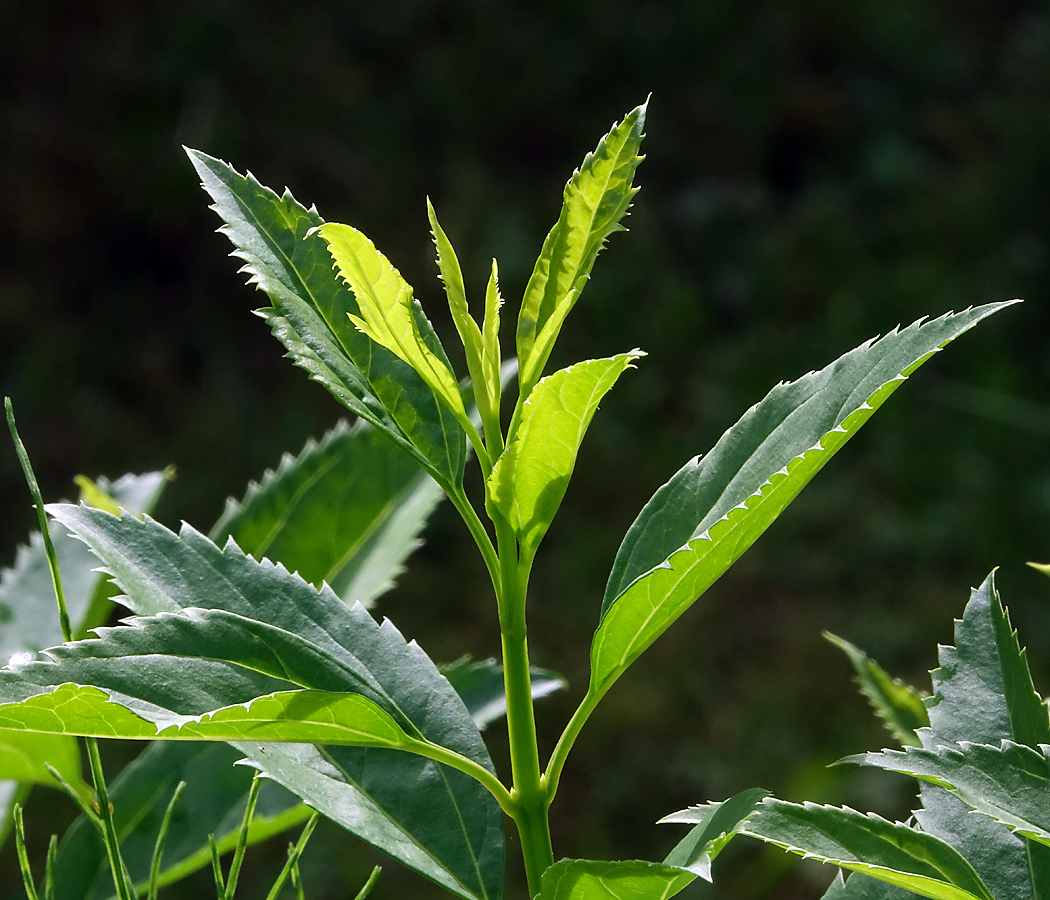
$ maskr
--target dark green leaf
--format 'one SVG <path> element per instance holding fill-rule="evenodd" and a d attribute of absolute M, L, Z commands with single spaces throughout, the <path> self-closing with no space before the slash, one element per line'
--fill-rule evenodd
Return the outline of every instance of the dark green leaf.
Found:
<path fill-rule="evenodd" d="M 966 805 L 1023 836 L 1050 846 L 1050 761 L 1042 750 L 1034 750 L 1022 744 L 1004 741 L 1001 746 L 965 743 L 954 749 L 943 745 L 934 750 L 910 747 L 904 752 L 889 750 L 850 757 L 845 760 L 910 775 L 945 788 Z"/>
<path fill-rule="evenodd" d="M 260 483 L 251 484 L 242 502 L 228 501 L 224 514 L 209 536 L 219 545 L 231 537 L 247 554 L 276 561 L 317 587 L 326 581 L 346 603 L 357 601 L 367 605 L 392 586 L 405 558 L 419 545 L 418 534 L 442 494 L 439 485 L 383 433 L 362 421 L 352 428 L 342 422 L 318 443 L 310 441 L 297 458 L 286 454 L 276 471 L 267 472 Z"/>
<path fill-rule="evenodd" d="M 243 755 L 230 745 L 220 743 L 192 744 L 154 742 L 108 786 L 124 856 L 134 881 L 141 886 L 147 878 L 151 852 L 168 802 L 180 780 L 187 786 L 174 811 L 165 846 L 164 862 L 159 885 L 172 883 L 209 863 L 208 834 L 215 834 L 221 853 L 233 848 L 255 770 L 235 764 Z M 114 891 L 105 847 L 95 827 L 81 816 L 62 839 L 56 867 L 56 900 L 107 900 Z M 299 799 L 274 783 L 263 784 L 248 840 L 254 844 L 305 820 L 311 812 Z"/>
<path fill-rule="evenodd" d="M 249 630 L 256 639 L 238 650 L 248 667 L 212 660 L 214 678 L 186 678 L 189 657 L 153 658 L 136 670 L 135 657 L 89 658 L 93 641 L 56 650 L 57 663 L 32 663 L 23 670 L 20 690 L 27 691 L 30 677 L 42 682 L 61 677 L 114 690 L 133 689 L 143 701 L 186 717 L 296 686 L 357 693 L 370 698 L 407 732 L 445 746 L 491 771 L 491 763 L 478 732 L 461 700 L 420 649 L 407 643 L 388 621 L 380 627 L 359 604 L 348 608 L 329 589 L 316 590 L 282 568 L 254 562 L 231 543 L 223 551 L 187 526 L 179 537 L 153 522 L 114 518 L 82 507 L 51 507 L 52 514 L 86 540 L 127 595 L 124 602 L 137 612 L 152 614 L 198 606 L 193 618 L 222 628 L 195 633 L 186 614 L 150 619 L 149 626 L 183 634 L 185 652 L 200 654 L 203 640 L 217 638 L 227 628 Z M 252 744 L 237 743 L 253 765 L 356 834 L 464 897 L 498 897 L 503 863 L 502 810 L 483 787 L 465 774 L 408 753 L 374 748 Z M 125 648 L 135 643 L 134 627 L 108 630 L 99 645 Z"/>
<path fill-rule="evenodd" d="M 602 608 L 602 618 L 593 643 L 591 696 L 598 696 L 743 553 L 834 454 L 915 369 L 946 344 L 1007 304 L 993 304 L 913 325 L 851 351 L 821 371 L 778 386 L 728 430 L 706 457 L 692 460 L 652 497 L 628 532 L 614 562 Z"/>
<path fill-rule="evenodd" d="M 357 330 L 347 316 L 361 312 L 350 290 L 336 278 L 326 242 L 311 230 L 325 223 L 315 209 L 305 210 L 287 190 L 281 198 L 250 175 L 242 176 L 224 162 L 192 150 L 187 151 L 225 226 L 221 229 L 236 247 L 233 255 L 243 260 L 251 281 L 268 294 L 273 307 L 259 311 L 295 362 L 329 390 L 346 407 L 388 434 L 447 487 L 461 484 L 465 456 L 465 439 L 460 425 L 411 367 Z M 421 312 L 416 322 L 428 343 L 437 340 Z"/>
<path fill-rule="evenodd" d="M 967 861 L 946 842 L 903 824 L 889 822 L 871 813 L 866 815 L 847 808 L 842 809 L 812 804 L 799 805 L 767 798 L 758 811 L 748 818 L 741 832 L 800 855 L 868 875 L 934 900 L 995 900 Z"/>
<path fill-rule="evenodd" d="M 898 679 L 891 678 L 878 664 L 853 644 L 829 632 L 824 632 L 824 637 L 845 653 L 856 673 L 856 682 L 876 713 L 901 744 L 917 746 L 921 743 L 915 730 L 929 725 L 929 718 L 920 692 Z"/>

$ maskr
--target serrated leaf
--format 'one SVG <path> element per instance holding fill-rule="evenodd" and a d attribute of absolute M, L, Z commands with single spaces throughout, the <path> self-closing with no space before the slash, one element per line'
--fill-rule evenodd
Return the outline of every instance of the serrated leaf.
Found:
<path fill-rule="evenodd" d="M 466 418 L 456 378 L 445 355 L 409 286 L 400 273 L 364 234 L 350 226 L 336 223 L 326 223 L 316 230 L 326 241 L 339 273 L 354 293 L 361 314 L 347 313 L 353 324 L 376 343 L 384 347 L 410 366 L 461 421 Z"/>
<path fill-rule="evenodd" d="M 18 547 L 14 567 L 0 571 L 0 661 L 27 661 L 43 648 L 62 641 L 53 585 L 41 535 L 34 531 L 27 546 Z M 0 731 L 0 779 L 43 784 L 54 787 L 56 783 L 44 764 L 52 765 L 72 785 L 86 794 L 89 790 L 82 777 L 79 746 L 72 737 Z M 64 586 L 66 601 L 74 631 L 79 635 L 105 619 L 111 608 L 112 586 L 93 569 L 98 562 L 83 543 L 73 538 L 63 526 L 52 528 L 52 537 Z M 171 475 L 165 471 L 126 475 L 114 482 L 104 478 L 80 480 L 82 490 L 87 489 L 90 500 L 114 505 L 137 515 L 152 510 Z M 0 801 L 0 813 L 6 820 L 15 791 L 11 784 Z"/>
<path fill-rule="evenodd" d="M 966 805 L 1024 837 L 1050 846 L 1050 759 L 1045 755 L 1050 746 L 1037 750 L 1009 741 L 1003 741 L 1001 746 L 961 742 L 956 749 L 942 745 L 935 750 L 908 747 L 905 752 L 889 750 L 850 757 L 843 761 L 877 767 L 909 775 L 945 788 Z"/>
<path fill-rule="evenodd" d="M 706 457 L 692 460 L 653 496 L 629 530 L 615 560 L 605 593 L 601 620 L 592 644 L 590 697 L 598 696 L 748 548 L 822 467 L 919 365 L 960 334 L 1008 304 L 994 304 L 912 325 L 854 349 L 824 369 L 775 388 L 726 432 Z"/>
<path fill-rule="evenodd" d="M 748 817 L 754 813 L 769 792 L 762 789 L 755 788 L 742 791 L 725 802 L 695 806 L 663 818 L 659 822 L 694 824 L 694 828 L 682 839 L 664 860 L 664 865 L 687 869 L 711 882 L 711 864 L 727 843 L 742 830 Z"/>
<path fill-rule="evenodd" d="M 440 670 L 460 696 L 479 729 L 504 716 L 506 712 L 506 699 L 503 667 L 493 659 L 475 662 L 467 656 L 455 662 L 441 666 Z M 567 681 L 559 674 L 533 666 L 530 670 L 532 698 L 536 700 L 567 687 Z"/>
<path fill-rule="evenodd" d="M 220 230 L 235 244 L 233 255 L 244 261 L 249 280 L 267 294 L 274 306 L 258 311 L 295 361 L 351 411 L 385 432 L 446 487 L 461 484 L 465 459 L 465 439 L 459 423 L 410 365 L 357 330 L 347 316 L 360 311 L 352 293 L 334 274 L 326 241 L 313 231 L 325 223 L 314 208 L 307 210 L 287 191 L 280 197 L 249 174 L 243 177 L 226 163 L 194 150 L 186 150 L 225 225 Z M 420 312 L 416 324 L 429 346 L 437 339 Z"/>
<path fill-rule="evenodd" d="M 837 808 L 807 803 L 803 805 L 767 798 L 758 811 L 748 818 L 741 832 L 799 855 L 867 875 L 934 900 L 995 900 L 967 861 L 946 842 L 903 824 L 890 822 L 871 813 L 865 815 L 848 808 Z"/>
<path fill-rule="evenodd" d="M 929 718 L 920 692 L 899 679 L 892 678 L 881 666 L 853 644 L 829 632 L 824 632 L 824 637 L 846 655 L 856 674 L 856 682 L 876 713 L 888 729 L 901 744 L 918 746 L 920 742 L 915 730 L 929 725 Z"/>
<path fill-rule="evenodd" d="M 408 733 L 442 745 L 491 771 L 491 761 L 469 714 L 449 684 L 417 646 L 407 643 L 388 621 L 379 626 L 359 604 L 348 608 L 327 587 L 318 591 L 277 565 L 255 562 L 230 543 L 222 550 L 186 525 L 178 536 L 149 520 L 119 519 L 84 508 L 59 506 L 48 510 L 89 544 L 124 591 L 123 602 L 137 612 L 151 615 L 197 607 L 194 618 L 209 625 L 196 632 L 188 613 L 149 619 L 149 628 L 167 628 L 169 647 L 180 634 L 182 652 L 199 655 L 211 639 L 221 644 L 210 664 L 214 677 L 188 678 L 189 656 L 142 660 L 151 677 L 144 680 L 133 657 L 80 658 L 94 648 L 136 646 L 135 628 L 125 627 L 104 631 L 104 639 L 54 649 L 55 663 L 32 663 L 23 670 L 19 689 L 27 692 L 27 677 L 43 682 L 72 674 L 71 680 L 123 693 L 132 687 L 139 696 L 138 712 L 148 704 L 190 717 L 299 685 L 322 691 L 348 691 L 368 697 Z M 503 857 L 502 811 L 486 789 L 465 774 L 413 755 L 381 748 L 236 743 L 251 764 L 354 833 L 463 897 L 499 897 Z M 231 644 L 228 637 L 241 629 L 252 632 L 253 641 Z M 223 655 L 239 654 L 247 666 L 222 662 Z"/>
<path fill-rule="evenodd" d="M 603 138 L 592 153 L 588 154 L 565 186 L 559 219 L 547 236 L 524 293 L 517 326 L 517 352 L 521 365 L 522 394 L 526 395 L 541 375 L 563 321 L 583 290 L 597 256 L 610 234 L 624 229 L 620 223 L 638 189 L 632 186 L 635 171 L 642 158 L 640 154 L 647 102 L 633 110 Z"/>
<path fill-rule="evenodd" d="M 821 900 L 914 900 L 916 895 L 912 892 L 886 883 L 859 873 L 852 873 L 845 879 L 841 869 Z"/>
<path fill-rule="evenodd" d="M 696 876 L 687 870 L 654 863 L 635 860 L 613 862 L 576 859 L 564 859 L 545 869 L 541 879 L 541 888 L 536 900 L 668 900 L 694 880 Z"/>
<path fill-rule="evenodd" d="M 208 835 L 214 833 L 221 853 L 233 849 L 255 770 L 235 764 L 243 755 L 230 745 L 211 743 L 190 744 L 170 742 L 153 742 L 107 786 L 114 809 L 114 820 L 132 879 L 142 889 L 147 878 L 151 855 L 166 807 L 179 780 L 187 785 L 172 817 L 165 844 L 164 864 L 158 882 L 162 888 L 209 864 Z M 56 900 L 108 900 L 114 893 L 106 849 L 95 827 L 81 816 L 61 839 L 55 870 Z M 293 795 L 272 781 L 263 783 L 248 837 L 249 844 L 257 843 L 305 820 L 312 812 Z"/>
<path fill-rule="evenodd" d="M 523 405 L 520 421 L 510 436 L 508 446 L 497 462 L 488 480 L 490 500 L 515 530 L 525 556 L 532 555 L 557 512 L 574 468 L 579 447 L 601 400 L 633 361 L 645 354 L 635 350 L 610 358 L 581 362 L 546 377 L 537 384 Z"/>
<path fill-rule="evenodd" d="M 219 545 L 230 537 L 249 555 L 276 560 L 318 588 L 326 581 L 346 603 L 357 601 L 367 606 L 390 587 L 402 568 L 402 561 L 419 545 L 418 534 L 442 494 L 436 482 L 382 432 L 361 421 L 352 428 L 341 422 L 318 443 L 310 441 L 297 457 L 285 456 L 276 470 L 267 472 L 259 483 L 252 483 L 242 501 L 228 501 L 225 511 L 209 535 Z"/>
<path fill-rule="evenodd" d="M 995 588 L 993 572 L 971 595 L 961 620 L 955 620 L 955 647 L 939 647 L 940 667 L 931 673 L 935 692 L 927 702 L 932 732 L 924 737 L 924 745 L 931 749 L 938 743 L 953 744 L 959 742 L 996 743 L 1005 737 L 1032 747 L 1050 742 L 1050 724 L 1046 708 L 1034 688 L 1026 658 Z"/>
<path fill-rule="evenodd" d="M 427 209 L 437 256 L 440 278 L 443 282 L 453 320 L 463 345 L 470 379 L 475 386 L 476 398 L 484 420 L 491 416 L 490 395 L 494 392 L 498 394 L 498 363 L 496 369 L 497 377 L 495 381 L 488 381 L 486 377 L 488 373 L 483 364 L 484 342 L 481 330 L 470 313 L 459 261 L 451 242 L 441 227 L 433 206 L 428 197 Z"/>

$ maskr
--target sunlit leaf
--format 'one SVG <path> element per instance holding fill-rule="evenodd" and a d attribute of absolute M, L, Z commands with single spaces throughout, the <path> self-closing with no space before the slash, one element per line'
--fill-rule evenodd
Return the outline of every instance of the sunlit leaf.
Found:
<path fill-rule="evenodd" d="M 809 374 L 792 383 L 778 385 L 724 434 L 707 456 L 690 461 L 654 495 L 629 530 L 613 564 L 591 653 L 591 696 L 599 696 L 748 548 L 825 464 L 919 365 L 956 337 L 1008 304 L 992 304 L 906 328 L 860 346 L 819 372 Z"/>
<path fill-rule="evenodd" d="M 607 862 L 594 860 L 564 859 L 547 868 L 542 875 L 541 888 L 536 900 L 669 900 L 697 877 L 689 870 L 636 860 Z"/>

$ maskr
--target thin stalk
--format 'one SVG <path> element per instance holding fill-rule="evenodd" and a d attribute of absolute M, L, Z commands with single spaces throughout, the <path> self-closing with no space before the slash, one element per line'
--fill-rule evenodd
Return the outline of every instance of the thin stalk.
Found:
<path fill-rule="evenodd" d="M 298 862 L 292 865 L 290 873 L 290 878 L 293 889 L 295 891 L 297 900 L 305 900 L 302 882 Z M 294 852 L 294 846 L 289 844 L 289 853 Z"/>
<path fill-rule="evenodd" d="M 16 803 L 13 810 L 17 854 L 26 893 L 28 900 L 39 900 L 36 890 L 26 848 L 22 812 L 22 807 Z"/>
<path fill-rule="evenodd" d="M 446 488 L 446 494 L 465 522 L 481 553 L 493 584 L 498 589 L 500 582 L 500 561 L 489 535 L 473 507 L 463 492 L 462 488 L 454 489 Z"/>
<path fill-rule="evenodd" d="M 296 864 L 316 826 L 320 816 L 316 811 L 308 821 L 298 841 L 292 850 L 282 870 L 265 900 L 276 900 L 289 877 L 292 869 Z"/>
<path fill-rule="evenodd" d="M 96 738 L 85 738 L 99 809 L 99 814 L 102 820 L 105 842 L 117 895 L 120 900 L 135 900 L 136 894 L 131 882 L 119 848 L 119 840 L 113 818 Z"/>
<path fill-rule="evenodd" d="M 66 604 L 61 574 L 40 490 L 26 450 L 18 434 L 12 403 L 9 397 L 4 397 L 8 426 L 24 473 L 37 510 L 46 555 L 50 569 L 63 637 L 66 642 L 73 641 L 73 632 Z M 113 821 L 97 743 L 94 738 L 86 738 L 85 742 L 91 766 L 100 815 L 104 828 L 104 836 L 117 895 L 120 900 L 134 900 L 135 894 L 130 878 L 120 852 L 119 841 Z"/>
<path fill-rule="evenodd" d="M 232 900 L 235 892 L 240 870 L 242 865 L 247 845 L 250 826 L 253 818 L 261 784 L 261 779 L 257 775 L 252 781 L 246 806 L 236 844 L 234 856 L 226 880 L 225 900 Z"/>
<path fill-rule="evenodd" d="M 77 805 L 88 821 L 92 822 L 99 831 L 101 837 L 105 837 L 101 818 L 84 798 L 65 778 L 62 774 L 49 763 L 45 762 L 45 766 L 48 771 L 66 793 Z"/>
<path fill-rule="evenodd" d="M 225 896 L 225 885 L 222 873 L 218 848 L 214 834 L 209 834 L 208 838 L 211 857 L 212 868 L 216 890 L 217 900 L 222 900 Z"/>
<path fill-rule="evenodd" d="M 561 774 L 567 758 L 577 737 L 605 692 L 596 695 L 588 691 L 564 729 L 549 760 L 544 776 L 544 780 L 548 803 L 552 802 L 557 792 Z"/>
<path fill-rule="evenodd" d="M 175 790 L 166 809 L 155 844 L 150 869 L 148 900 L 156 900 L 161 865 L 166 837 L 174 810 L 186 785 L 186 781 L 180 781 Z"/>
<path fill-rule="evenodd" d="M 49 529 L 41 493 L 26 450 L 18 433 L 13 410 L 13 405 L 10 397 L 5 397 L 5 405 L 8 427 L 36 509 L 51 575 L 59 613 L 60 622 L 64 640 L 68 642 L 73 640 L 73 635 L 56 554 Z"/>
<path fill-rule="evenodd" d="M 364 900 L 371 892 L 378 880 L 380 874 L 382 870 L 380 866 L 375 866 L 372 871 L 369 877 L 356 896 L 353 900 Z"/>
<path fill-rule="evenodd" d="M 44 892 L 44 900 L 55 900 L 54 873 L 57 857 L 58 838 L 54 833 L 50 839 L 46 861 Z"/>

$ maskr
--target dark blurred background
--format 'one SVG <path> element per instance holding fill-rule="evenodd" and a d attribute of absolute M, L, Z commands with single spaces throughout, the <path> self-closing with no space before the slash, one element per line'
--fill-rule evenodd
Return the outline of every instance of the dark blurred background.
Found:
<path fill-rule="evenodd" d="M 571 690 L 542 704 L 539 726 L 548 749 L 586 685 L 587 650 L 607 572 L 621 536 L 650 494 L 778 381 L 821 366 L 865 339 L 922 316 L 1020 296 L 1027 300 L 966 335 L 904 387 L 725 578 L 617 685 L 578 742 L 553 813 L 556 856 L 662 858 L 680 832 L 652 824 L 665 813 L 758 784 L 781 794 L 905 816 L 913 798 L 904 779 L 825 765 L 890 741 L 855 692 L 845 660 L 819 636 L 827 628 L 861 645 L 892 671 L 921 686 L 969 592 L 994 566 L 1044 692 L 1050 685 L 1050 583 L 1022 564 L 1050 557 L 1050 313 L 1050 10 L 1018 0 L 719 2 L 319 2 L 45 3 L 0 3 L 0 172 L 0 391 L 12 396 L 47 498 L 72 496 L 71 477 L 178 467 L 157 518 L 209 528 L 228 496 L 340 418 L 340 407 L 291 364 L 251 310 L 266 299 L 245 286 L 180 145 L 198 147 L 366 231 L 406 275 L 449 345 L 453 334 L 435 276 L 423 197 L 433 198 L 478 299 L 493 255 L 512 311 L 559 204 L 562 183 L 610 124 L 653 92 L 630 235 L 614 235 L 564 333 L 554 364 L 641 347 L 651 354 L 607 398 L 585 445 L 563 510 L 542 550 L 530 603 L 535 662 L 564 671 Z M 437 513 L 408 574 L 379 607 L 437 658 L 494 655 L 499 644 L 483 569 L 462 526 L 447 507 Z M 682 896 L 742 900 L 818 897 L 832 872 L 739 842 L 716 864 L 716 884 Z M 315 900 L 352 896 L 378 857 L 334 827 L 320 830 L 307 853 L 307 895 Z M 0 556 L 7 565 L 34 520 L 13 452 L 0 452 Z M 63 797 L 40 789 L 29 807 L 35 849 L 73 814 Z M 439 889 L 389 863 L 374 897 L 437 897 Z M 261 898 L 284 853 L 282 840 L 253 855 L 256 879 L 241 891 Z M 2 859 L 3 897 L 21 895 L 10 845 Z M 210 874 L 161 895 L 210 896 Z M 501 730 L 488 730 L 498 766 L 506 759 Z M 524 896 L 512 847 L 510 897 Z M 114 769 L 128 751 L 109 747 Z"/>

